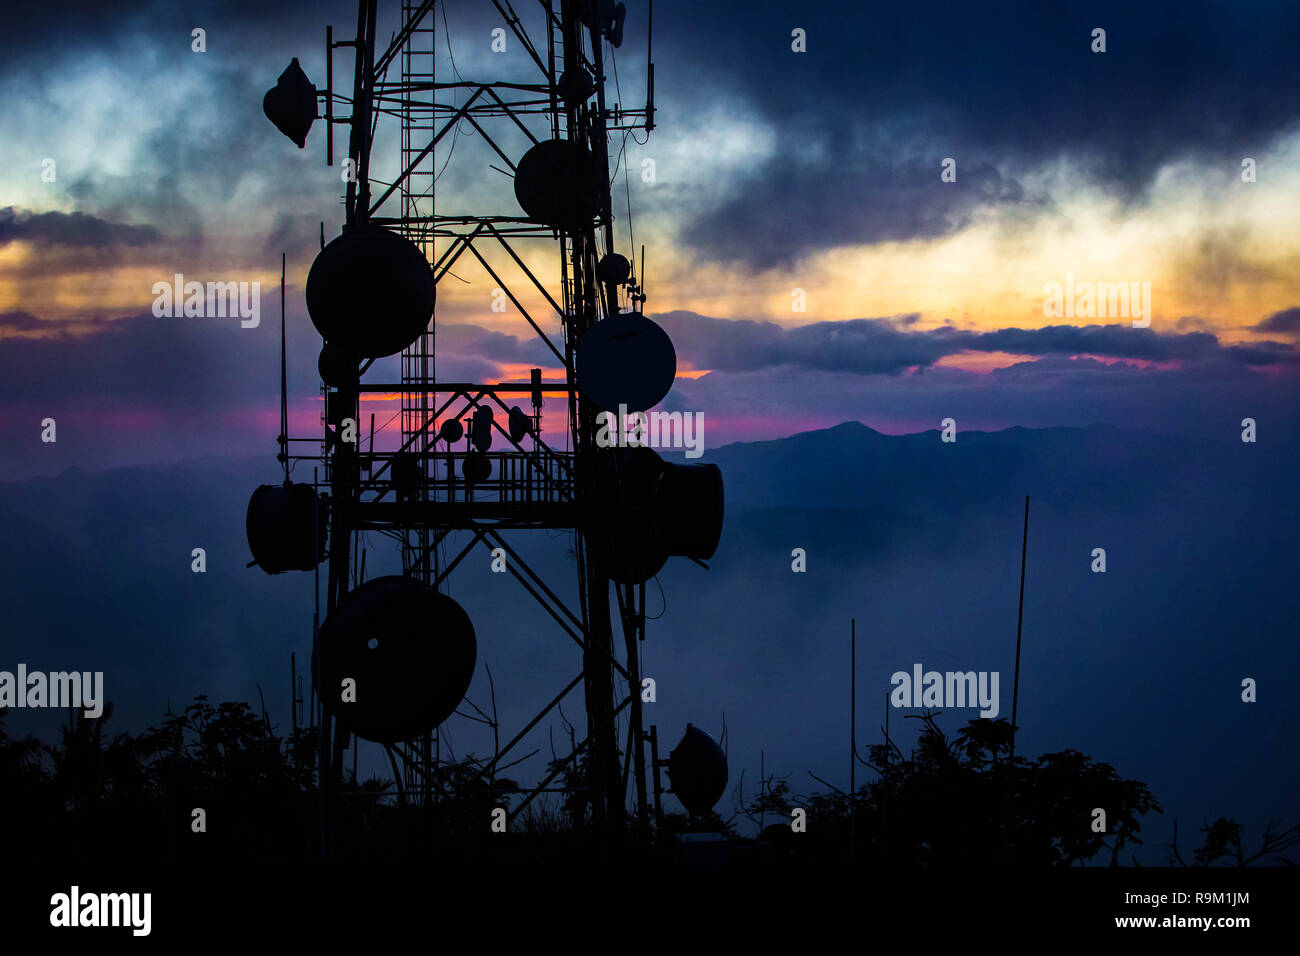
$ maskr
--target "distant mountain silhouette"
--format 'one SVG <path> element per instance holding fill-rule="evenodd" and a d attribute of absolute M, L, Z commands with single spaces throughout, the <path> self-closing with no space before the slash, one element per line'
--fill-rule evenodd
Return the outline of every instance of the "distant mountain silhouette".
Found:
<path fill-rule="evenodd" d="M 649 718 L 675 739 L 689 720 L 717 735 L 725 714 L 732 766 L 756 774 L 761 750 L 769 767 L 847 784 L 847 619 L 858 618 L 859 741 L 877 739 L 889 674 L 918 662 L 940 669 L 1000 670 L 1008 717 L 1024 494 L 1032 495 L 1021 716 L 1026 753 L 1077 747 L 1152 785 L 1170 816 L 1193 820 L 1233 814 L 1253 832 L 1278 809 L 1265 795 L 1300 789 L 1300 769 L 1274 762 L 1284 728 L 1300 725 L 1300 701 L 1266 679 L 1300 666 L 1300 651 L 1290 638 L 1300 607 L 1293 574 L 1300 560 L 1300 505 L 1293 491 L 1299 455 L 1278 440 L 1204 442 L 1109 427 L 959 431 L 956 444 L 941 443 L 938 431 L 892 437 L 853 422 L 773 441 L 732 444 L 705 453 L 724 473 L 727 515 L 722 540 L 708 571 L 676 559 L 661 574 L 666 606 L 651 582 L 644 665 L 659 687 Z M 267 575 L 247 567 L 244 515 L 250 489 L 278 476 L 270 453 L 255 458 L 194 460 L 0 484 L 1 565 L 9 614 L 2 666 L 103 671 L 116 729 L 138 731 L 197 694 L 259 704 L 259 685 L 272 721 L 287 734 L 290 651 L 307 676 L 313 606 L 310 574 Z M 491 574 L 487 552 L 466 561 L 450 579 L 451 592 L 476 623 L 481 659 L 493 668 L 503 726 L 521 725 L 572 677 L 576 651 L 508 575 Z M 514 544 L 562 595 L 574 582 L 568 535 L 515 535 Z M 63 714 L 11 711 L 9 732 L 53 739 Z M 367 540 L 369 577 L 398 570 L 386 538 Z M 458 752 L 482 749 L 478 727 L 461 722 L 450 729 Z M 1256 705 L 1239 701 L 1244 676 L 1264 678 Z M 1208 747 L 1222 758 L 1214 774 L 1205 774 L 1199 756 Z M 1107 549 L 1107 574 L 1088 570 L 1096 546 Z M 548 755 L 544 752 L 511 773 L 528 780 Z M 808 572 L 792 573 L 791 550 L 806 549 Z M 194 547 L 206 548 L 207 573 L 190 571 Z M 488 697 L 481 666 L 469 697 Z M 362 755 L 360 774 L 388 772 Z M 916 724 L 895 711 L 894 734 Z M 949 727 L 973 715 L 944 717 Z"/>
<path fill-rule="evenodd" d="M 827 429 L 802 433 L 784 439 L 727 445 L 707 457 L 725 470 L 728 501 L 740 508 L 770 508 L 780 502 L 803 506 L 860 508 L 883 504 L 896 509 L 930 509 L 941 502 L 951 511 L 996 507 L 1001 489 L 1016 489 L 1049 503 L 1105 504 L 1113 494 L 1136 495 L 1195 484 L 1207 491 L 1221 490 L 1251 474 L 1261 458 L 1271 465 L 1277 460 L 1270 449 L 1244 446 L 1254 462 L 1242 455 L 1234 462 L 1229 453 L 1242 450 L 1241 442 L 1203 442 L 1100 425 L 1083 428 L 1026 429 L 1018 426 L 997 432 L 958 431 L 956 442 L 942 443 L 939 430 L 900 436 L 887 436 L 855 421 Z"/>

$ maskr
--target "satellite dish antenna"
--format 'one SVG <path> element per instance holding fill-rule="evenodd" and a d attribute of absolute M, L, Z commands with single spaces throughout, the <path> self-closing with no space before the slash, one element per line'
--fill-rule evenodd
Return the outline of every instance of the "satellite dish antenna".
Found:
<path fill-rule="evenodd" d="M 492 408 L 488 406 L 480 406 L 474 413 L 471 421 L 470 430 L 471 442 L 478 451 L 485 452 L 490 449 L 492 442 L 492 427 L 494 419 L 494 413 Z"/>
<path fill-rule="evenodd" d="M 464 427 L 458 419 L 452 418 L 444 421 L 440 427 L 438 437 L 450 445 L 459 441 L 464 436 Z"/>
<path fill-rule="evenodd" d="M 670 391 L 676 375 L 676 353 L 670 338 L 660 326 L 640 313 L 621 313 L 598 322 L 585 333 L 578 347 L 576 357 L 578 385 L 589 399 L 601 409 L 615 413 L 624 405 L 628 411 L 644 411 L 660 403 Z"/>
<path fill-rule="evenodd" d="M 655 513 L 654 538 L 667 554 L 703 561 L 713 557 L 721 539 L 725 502 L 722 475 L 717 465 L 706 463 L 681 464 L 665 462 L 653 498 Z"/>
<path fill-rule="evenodd" d="M 321 704 L 347 728 L 363 739 L 383 743 L 411 740 L 431 731 L 451 714 L 469 689 L 476 661 L 477 647 L 472 621 L 457 602 L 422 582 L 399 575 L 374 578 L 350 592 L 320 627 L 318 652 L 312 658 Z M 345 680 L 353 681 L 354 695 L 345 700 Z"/>
<path fill-rule="evenodd" d="M 487 481 L 491 475 L 491 464 L 486 455 L 480 452 L 472 452 L 465 458 L 462 470 L 465 480 L 471 484 L 477 484 Z"/>
<path fill-rule="evenodd" d="M 427 260 L 416 244 L 382 227 L 368 226 L 346 232 L 326 245 L 317 256 L 309 272 L 305 291 L 307 307 L 312 323 L 327 342 L 351 354 L 373 359 L 395 354 L 415 342 L 427 327 L 434 308 L 434 279 Z"/>
<path fill-rule="evenodd" d="M 618 285 L 625 283 L 629 279 L 631 272 L 631 264 L 627 258 L 617 253 L 608 253 L 600 259 L 597 265 L 597 278 L 603 283 L 612 283 Z"/>
<path fill-rule="evenodd" d="M 279 131 L 295 143 L 300 149 L 305 148 L 305 141 L 312 124 L 318 116 L 316 89 L 299 65 L 299 60 L 295 57 L 278 78 L 277 85 L 266 92 L 263 103 L 264 112 Z"/>
<path fill-rule="evenodd" d="M 594 507 L 587 523 L 587 534 L 610 578 L 622 584 L 639 584 L 655 576 L 666 563 L 668 555 L 659 545 L 654 533 L 655 517 L 653 498 L 662 467 L 660 456 L 650 448 L 631 447 L 608 450 L 600 460 L 597 483 L 593 491 Z M 609 521 L 609 515 L 617 515 L 619 520 Z"/>
<path fill-rule="evenodd" d="M 411 452 L 402 452 L 393 457 L 390 467 L 390 474 L 395 492 L 399 498 L 410 498 L 416 495 L 419 490 L 423 477 L 418 459 Z"/>
<path fill-rule="evenodd" d="M 585 68 L 581 68 L 571 82 L 567 72 L 562 72 L 558 80 L 558 86 L 564 96 L 569 102 L 580 103 L 588 99 L 596 90 L 596 84 L 591 75 Z"/>
<path fill-rule="evenodd" d="M 683 738 L 669 754 L 667 770 L 674 794 L 692 816 L 701 816 L 711 811 L 725 791 L 728 780 L 727 758 L 721 747 L 706 733 L 688 723 Z"/>
<path fill-rule="evenodd" d="M 313 570 L 324 556 L 327 533 L 327 515 L 313 486 L 286 482 L 280 485 L 261 485 L 252 493 L 246 514 L 246 537 L 255 564 L 270 575 L 292 570 Z"/>
<path fill-rule="evenodd" d="M 595 491 L 595 504 L 587 522 L 587 531 L 611 578 L 623 584 L 640 584 L 657 574 L 672 555 L 704 561 L 713 556 L 720 541 L 724 510 L 723 482 L 718 466 L 704 463 L 684 465 L 664 462 L 655 450 L 644 447 L 611 448 L 603 459 Z M 610 514 L 618 515 L 618 521 L 609 521 Z"/>
<path fill-rule="evenodd" d="M 596 186 L 603 178 L 591 153 L 580 144 L 569 140 L 551 139 L 539 143 L 528 150 L 517 165 L 514 181 L 516 199 L 529 218 L 564 231 L 574 232 L 591 223 L 600 211 L 601 205 Z"/>
<path fill-rule="evenodd" d="M 326 385 L 337 388 L 356 384 L 359 380 L 358 359 L 346 350 L 327 342 L 323 345 L 318 358 L 318 371 L 322 380 Z"/>
<path fill-rule="evenodd" d="M 512 406 L 509 411 L 508 420 L 508 432 L 513 442 L 517 444 L 531 431 L 531 422 L 527 414 L 516 406 Z"/>
<path fill-rule="evenodd" d="M 583 22 L 589 29 L 594 28 L 599 33 L 607 38 L 614 48 L 621 47 L 626 11 L 625 3 L 615 3 L 611 0 L 584 0 L 580 10 L 580 16 Z"/>

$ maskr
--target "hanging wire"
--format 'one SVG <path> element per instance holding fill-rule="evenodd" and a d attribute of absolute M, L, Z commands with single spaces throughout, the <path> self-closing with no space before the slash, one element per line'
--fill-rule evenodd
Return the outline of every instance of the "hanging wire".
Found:
<path fill-rule="evenodd" d="M 648 133 L 645 141 L 637 140 L 632 130 L 628 129 L 624 133 L 616 166 L 621 162 L 625 185 L 625 193 L 627 205 L 630 250 L 635 250 L 636 246 L 630 197 L 630 175 L 628 170 L 626 148 L 627 139 L 630 135 L 633 142 L 640 146 L 648 142 Z M 617 61 L 614 49 L 610 44 L 609 49 L 609 58 L 612 65 L 616 86 L 616 94 L 621 105 L 622 99 L 617 67 Z M 618 177 L 617 170 L 611 182 L 611 187 Z"/>
<path fill-rule="evenodd" d="M 663 617 L 667 609 L 667 605 L 666 596 L 661 583 L 659 576 L 655 575 L 654 580 L 659 591 L 661 599 L 661 609 L 659 613 L 653 616 L 647 616 L 646 621 L 657 620 Z"/>
<path fill-rule="evenodd" d="M 453 137 L 442 166 L 434 176 L 433 182 L 435 186 L 448 167 L 451 159 L 454 154 L 458 139 L 462 133 L 461 122 L 457 121 L 453 127 Z M 458 83 L 464 82 L 455 63 L 450 37 L 450 28 L 447 20 L 446 5 L 442 4 L 441 10 L 444 23 L 444 39 L 454 75 Z M 457 94 L 453 93 L 452 107 L 457 108 L 456 98 Z M 464 131 L 464 135 L 469 136 L 473 135 L 473 131 L 468 129 Z"/>

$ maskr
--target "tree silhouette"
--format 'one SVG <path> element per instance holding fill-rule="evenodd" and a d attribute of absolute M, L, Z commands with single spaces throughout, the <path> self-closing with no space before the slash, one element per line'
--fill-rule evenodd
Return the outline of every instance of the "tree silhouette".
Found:
<path fill-rule="evenodd" d="M 986 867 L 992 863 L 1029 867 L 1078 865 L 1107 848 L 1113 865 L 1124 846 L 1140 843 L 1140 816 L 1161 809 L 1145 783 L 1120 778 L 1111 766 L 1073 750 L 1043 755 L 1032 761 L 1020 755 L 1011 760 L 1011 725 L 1005 720 L 972 720 L 950 740 L 936 722 L 936 712 L 916 716 L 924 725 L 913 752 L 905 755 L 891 738 L 868 748 L 869 759 L 858 758 L 880 778 L 851 794 L 837 790 L 792 796 L 780 778 L 772 778 L 759 797 L 740 808 L 750 818 L 778 817 L 763 833 L 777 858 L 835 860 L 890 867 Z M 817 822 L 797 840 L 787 840 L 791 807 L 807 808 L 809 819 Z M 1106 831 L 1098 834 L 1092 830 L 1094 808 L 1106 810 Z"/>
<path fill-rule="evenodd" d="M 160 726 L 146 731 L 136 745 L 148 758 L 148 772 L 154 794 L 164 803 L 171 851 L 210 857 L 252 848 L 258 858 L 271 863 L 298 856 L 309 838 L 304 795 L 314 776 L 310 741 L 301 735 L 286 746 L 266 720 L 257 716 L 245 702 L 224 702 L 213 708 L 202 694 L 179 714 L 168 714 Z M 203 809 L 209 838 L 201 841 L 194 839 L 194 810 Z"/>
<path fill-rule="evenodd" d="M 1300 823 L 1283 829 L 1277 820 L 1267 822 L 1256 853 L 1248 854 L 1244 848 L 1241 825 L 1231 818 L 1220 817 L 1214 823 L 1202 825 L 1203 843 L 1193 853 L 1193 864 L 1188 864 L 1181 855 L 1178 845 L 1178 821 L 1174 820 L 1172 841 L 1163 845 L 1171 851 L 1170 865 L 1207 867 L 1219 864 L 1241 867 L 1248 866 L 1270 857 L 1277 857 L 1278 861 L 1289 866 L 1297 866 L 1296 862 L 1281 855 L 1283 851 L 1300 844 Z"/>
<path fill-rule="evenodd" d="M 5 822 L 7 850 L 12 851 L 15 859 L 23 859 L 29 850 L 32 832 L 43 825 L 50 816 L 52 808 L 47 795 L 47 781 L 40 761 L 42 750 L 40 742 L 29 735 L 16 739 L 10 736 L 6 724 L 7 708 L 0 708 L 0 819 Z"/>
<path fill-rule="evenodd" d="M 24 779 L 39 780 L 41 776 L 39 762 L 41 747 L 40 742 L 29 735 L 16 739 L 10 737 L 6 726 L 7 708 L 0 708 L 0 775 L 12 785 L 18 784 Z"/>
<path fill-rule="evenodd" d="M 747 797 L 743 772 L 734 791 L 732 816 L 666 814 L 656 844 L 666 852 L 671 833 L 714 830 L 776 861 L 817 863 L 847 859 L 883 867 L 986 867 L 993 862 L 1029 868 L 1078 865 L 1097 858 L 1116 866 L 1125 848 L 1140 844 L 1141 817 L 1161 809 L 1148 787 L 1075 750 L 1011 759 L 1011 727 L 1006 720 L 972 720 L 950 739 L 927 711 L 915 750 L 905 755 L 891 738 L 869 748 L 866 764 L 879 777 L 850 794 L 826 784 L 823 791 L 795 795 L 786 776 L 770 775 Z M 52 746 L 10 736 L 0 709 L 0 819 L 25 823 L 10 829 L 5 847 L 15 853 L 77 861 L 276 863 L 311 861 L 317 802 L 314 728 L 302 728 L 285 740 L 244 702 L 210 703 L 202 696 L 137 737 L 109 732 L 112 704 L 95 721 L 73 712 Z M 584 853 L 590 832 L 585 753 L 572 760 L 553 759 L 549 765 L 568 791 L 556 811 L 544 800 L 529 807 L 509 841 L 490 838 L 491 810 L 508 802 L 518 785 L 498 776 L 496 763 L 471 756 L 440 762 L 428 784 L 434 800 L 421 806 L 401 798 L 394 780 L 344 778 L 331 833 L 339 860 L 391 862 L 421 858 L 434 848 L 472 860 L 485 851 L 531 853 L 538 862 L 554 859 L 554 852 Z M 1203 843 L 1192 855 L 1193 866 L 1247 865 L 1275 858 L 1300 842 L 1300 824 L 1285 829 L 1270 822 L 1255 852 L 1247 852 L 1240 825 L 1228 817 L 1202 827 Z M 760 841 L 740 841 L 733 824 L 742 817 L 763 828 Z M 808 810 L 809 831 L 792 839 L 791 809 Z M 1175 820 L 1170 862 L 1183 866 Z M 1096 809 L 1105 810 L 1105 832 L 1093 830 Z M 196 832 L 195 809 L 205 811 L 206 832 Z"/>

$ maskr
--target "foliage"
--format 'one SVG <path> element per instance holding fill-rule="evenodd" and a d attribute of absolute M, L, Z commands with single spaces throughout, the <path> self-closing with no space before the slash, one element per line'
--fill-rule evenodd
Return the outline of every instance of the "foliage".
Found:
<path fill-rule="evenodd" d="M 161 862 L 222 859 L 250 864 L 313 860 L 320 797 L 316 790 L 316 737 L 311 727 L 282 738 L 242 701 L 212 705 L 203 696 L 138 736 L 110 733 L 111 704 L 97 721 L 74 714 L 53 746 L 9 735 L 0 709 L 0 818 L 10 823 L 7 850 L 71 860 Z M 868 758 L 857 758 L 878 777 L 850 795 L 826 784 L 826 790 L 796 795 L 787 776 L 770 775 L 747 790 L 743 772 L 733 795 L 734 813 L 693 818 L 669 812 L 660 824 L 660 837 L 683 832 L 719 832 L 738 841 L 736 822 L 742 818 L 759 827 L 770 858 L 823 862 L 847 859 L 887 867 L 1069 866 L 1098 858 L 1116 866 L 1123 849 L 1140 843 L 1141 817 L 1161 807 L 1144 782 L 1120 778 L 1113 767 L 1070 749 L 1032 759 L 1012 755 L 1012 732 L 1007 720 L 974 720 L 950 739 L 927 712 L 916 749 L 905 755 L 891 739 L 868 748 Z M 516 798 L 518 783 L 499 776 L 496 764 L 471 757 L 440 762 L 426 786 L 430 801 L 416 801 L 391 779 L 343 777 L 329 834 L 338 859 L 389 861 L 417 859 L 435 848 L 467 857 L 521 844 L 488 837 L 491 810 Z M 548 767 L 564 795 L 542 794 L 510 827 L 540 860 L 554 840 L 582 853 L 591 830 L 585 752 L 575 760 L 553 759 Z M 1202 827 L 1202 845 L 1192 852 L 1193 865 L 1251 865 L 1300 844 L 1300 825 L 1284 829 L 1270 823 L 1256 852 L 1247 852 L 1239 824 L 1222 817 Z M 813 823 L 799 840 L 790 839 L 791 810 L 802 806 Z M 192 826 L 195 807 L 206 811 L 207 839 L 196 837 Z M 1093 831 L 1094 809 L 1106 810 L 1105 832 Z M 1183 865 L 1175 823 L 1170 861 Z"/>

